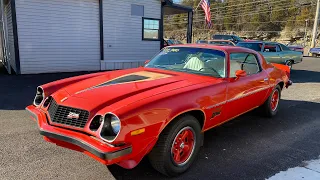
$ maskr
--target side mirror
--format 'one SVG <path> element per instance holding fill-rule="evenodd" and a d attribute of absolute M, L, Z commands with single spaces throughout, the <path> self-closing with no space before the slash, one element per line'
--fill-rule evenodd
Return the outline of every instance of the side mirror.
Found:
<path fill-rule="evenodd" d="M 144 63 L 145 65 L 149 63 L 150 61 L 151 60 L 146 60 Z"/>
<path fill-rule="evenodd" d="M 242 70 L 237 70 L 235 73 L 237 79 L 240 79 L 238 78 L 243 77 L 247 76 L 247 75 L 246 71 Z"/>

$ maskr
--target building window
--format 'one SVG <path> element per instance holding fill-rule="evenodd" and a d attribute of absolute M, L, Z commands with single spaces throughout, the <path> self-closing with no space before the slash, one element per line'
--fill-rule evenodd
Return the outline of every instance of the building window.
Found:
<path fill-rule="evenodd" d="M 156 41 L 160 40 L 160 30 L 159 26 L 160 20 L 158 19 L 147 18 L 143 18 L 143 38 L 141 39 L 146 40 L 152 40 Z"/>

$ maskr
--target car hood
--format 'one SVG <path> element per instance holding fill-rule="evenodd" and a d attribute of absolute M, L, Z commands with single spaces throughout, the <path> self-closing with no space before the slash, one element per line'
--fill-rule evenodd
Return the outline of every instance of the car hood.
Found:
<path fill-rule="evenodd" d="M 201 78 L 202 76 L 179 73 L 162 70 L 152 71 L 152 69 L 144 68 L 139 68 L 135 69 L 111 72 L 95 77 L 86 79 L 68 86 L 60 90 L 53 94 L 54 99 L 60 104 L 67 106 L 89 110 L 100 109 L 115 103 L 123 103 L 123 105 L 149 97 L 153 95 L 196 84 L 203 82 L 207 78 Z"/>

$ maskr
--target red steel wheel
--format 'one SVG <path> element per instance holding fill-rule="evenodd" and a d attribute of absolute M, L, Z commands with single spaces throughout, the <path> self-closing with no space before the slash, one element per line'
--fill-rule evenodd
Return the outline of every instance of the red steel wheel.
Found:
<path fill-rule="evenodd" d="M 163 174 L 171 177 L 179 175 L 185 172 L 191 166 L 200 150 L 201 143 L 203 136 L 201 133 L 201 127 L 198 120 L 195 117 L 188 114 L 186 114 L 178 117 L 171 122 L 161 133 L 156 144 L 148 155 L 151 165 L 158 171 Z"/>
<path fill-rule="evenodd" d="M 264 103 L 264 104 L 260 106 L 260 109 L 263 115 L 268 117 L 272 117 L 276 115 L 279 109 L 279 106 L 281 94 L 281 89 L 280 85 L 277 85 L 270 94 L 268 98 Z"/>
<path fill-rule="evenodd" d="M 275 111 L 277 109 L 280 97 L 279 99 L 280 95 L 279 97 L 279 91 L 277 88 L 273 93 L 271 98 L 271 102 L 270 103 L 272 111 Z"/>
<path fill-rule="evenodd" d="M 171 147 L 171 153 L 174 163 L 179 166 L 182 166 L 188 162 L 194 150 L 195 146 L 195 134 L 194 130 L 190 127 L 185 127 L 179 131 L 174 140 Z"/>

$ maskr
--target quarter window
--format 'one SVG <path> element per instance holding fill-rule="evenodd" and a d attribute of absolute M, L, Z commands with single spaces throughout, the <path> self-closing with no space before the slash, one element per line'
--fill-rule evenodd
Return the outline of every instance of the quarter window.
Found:
<path fill-rule="evenodd" d="M 260 72 L 260 67 L 258 63 L 258 61 L 255 55 L 254 54 L 246 53 L 231 53 L 230 56 L 230 77 L 236 77 L 235 72 L 238 70 L 244 70 L 249 75 L 255 74 Z"/>
<path fill-rule="evenodd" d="M 159 32 L 159 24 L 160 20 L 159 19 L 143 18 L 143 40 L 160 40 L 159 37 L 160 37 Z"/>
<path fill-rule="evenodd" d="M 280 44 L 281 47 L 283 51 L 290 51 L 290 49 L 286 46 L 282 44 Z"/>

